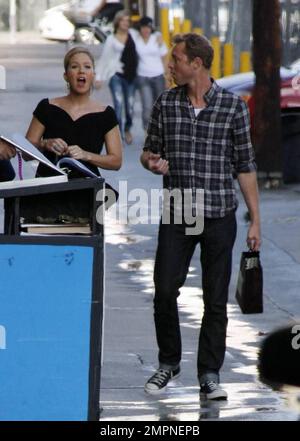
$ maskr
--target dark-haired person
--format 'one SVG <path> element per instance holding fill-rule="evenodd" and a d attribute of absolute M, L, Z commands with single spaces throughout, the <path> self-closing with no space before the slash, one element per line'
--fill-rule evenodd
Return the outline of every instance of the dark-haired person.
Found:
<path fill-rule="evenodd" d="M 144 16 L 139 20 L 139 32 L 131 30 L 135 43 L 138 56 L 137 81 L 137 86 L 140 93 L 142 105 L 142 120 L 144 129 L 146 130 L 149 120 L 153 104 L 158 97 L 164 90 L 167 84 L 167 56 L 168 50 L 164 42 L 160 33 L 155 31 L 153 27 L 153 21 L 150 17 Z"/>
<path fill-rule="evenodd" d="M 15 177 L 15 172 L 13 167 L 10 161 L 8 160 L 2 160 L 0 159 L 0 182 L 10 181 L 14 179 Z M 0 148 L 0 157 L 1 159 L 1 146 Z M 7 156 L 6 153 L 5 156 Z"/>
<path fill-rule="evenodd" d="M 9 160 L 15 156 L 16 152 L 14 148 L 8 144 L 1 140 L 0 141 L 0 182 L 9 181 L 14 179 L 15 177 L 15 173 L 13 168 Z"/>
<path fill-rule="evenodd" d="M 224 360 L 226 345 L 228 287 L 231 275 L 232 251 L 236 235 L 236 217 L 237 199 L 232 173 L 233 166 L 250 215 L 250 224 L 246 239 L 249 249 L 258 250 L 261 242 L 257 180 L 254 153 L 250 139 L 248 110 L 246 104 L 237 96 L 219 87 L 209 74 L 213 58 L 213 48 L 205 37 L 190 33 L 178 36 L 174 40 L 169 67 L 177 87 L 165 91 L 155 103 L 150 120 L 141 161 L 144 167 L 153 173 L 163 175 L 164 188 L 171 190 L 190 191 L 193 196 L 192 207 L 197 206 L 195 199 L 198 190 L 204 191 L 204 227 L 201 233 L 189 234 L 185 220 L 181 224 L 161 222 L 160 227 L 154 273 L 155 292 L 154 303 L 154 314 L 157 340 L 159 349 L 159 368 L 145 385 L 145 391 L 154 395 L 164 390 L 171 379 L 179 375 L 181 356 L 181 339 L 177 303 L 179 292 L 185 281 L 193 253 L 199 242 L 201 249 L 202 283 L 204 310 L 199 340 L 197 367 L 200 391 L 208 399 L 227 399 L 227 393 L 219 384 L 219 373 Z"/>
<path fill-rule="evenodd" d="M 66 155 L 83 162 L 86 166 L 99 175 L 99 168 L 116 170 L 120 168 L 122 160 L 122 146 L 117 118 L 113 109 L 96 101 L 91 98 L 91 92 L 95 78 L 94 59 L 92 55 L 85 47 L 74 47 L 64 57 L 64 76 L 68 89 L 67 95 L 53 98 L 46 98 L 40 101 L 33 113 L 33 117 L 26 135 L 27 139 L 41 150 L 49 160 L 55 163 L 62 156 Z M 49 167 L 40 164 L 37 170 L 37 176 L 49 176 Z M 103 143 L 105 147 L 106 153 L 102 153 Z"/>

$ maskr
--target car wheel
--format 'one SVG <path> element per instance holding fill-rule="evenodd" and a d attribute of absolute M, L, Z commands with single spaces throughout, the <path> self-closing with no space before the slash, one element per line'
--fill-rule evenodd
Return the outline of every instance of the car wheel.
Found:
<path fill-rule="evenodd" d="M 80 28 L 75 30 L 75 34 L 74 34 L 76 42 L 85 44 L 87 45 L 92 44 L 96 44 L 98 43 L 97 39 L 96 39 L 93 31 L 89 28 L 84 27 L 80 27 Z"/>

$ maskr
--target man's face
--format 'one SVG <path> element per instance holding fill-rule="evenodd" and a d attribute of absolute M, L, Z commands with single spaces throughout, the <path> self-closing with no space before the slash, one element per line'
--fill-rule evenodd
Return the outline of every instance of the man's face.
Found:
<path fill-rule="evenodd" d="M 185 43 L 183 42 L 175 45 L 171 52 L 171 59 L 168 65 L 173 79 L 176 84 L 180 86 L 188 83 L 195 75 L 194 62 L 189 60 L 185 52 Z"/>

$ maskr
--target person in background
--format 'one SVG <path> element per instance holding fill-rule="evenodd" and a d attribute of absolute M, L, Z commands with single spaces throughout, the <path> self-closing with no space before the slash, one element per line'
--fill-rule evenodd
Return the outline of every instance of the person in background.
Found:
<path fill-rule="evenodd" d="M 164 42 L 160 33 L 154 31 L 153 24 L 153 20 L 149 17 L 145 16 L 141 18 L 139 25 L 139 32 L 132 30 L 132 34 L 134 39 L 138 56 L 137 81 L 137 87 L 140 93 L 142 105 L 142 117 L 143 127 L 146 131 L 149 120 L 153 104 L 158 97 L 164 90 L 169 85 L 168 80 L 167 58 L 168 50 Z"/>
<path fill-rule="evenodd" d="M 0 182 L 10 181 L 14 179 L 15 177 L 15 172 L 13 167 L 10 161 L 8 160 L 2 160 L 0 159 Z M 0 154 L 0 158 L 1 158 L 1 152 Z"/>
<path fill-rule="evenodd" d="M 14 148 L 5 142 L 1 140 L 0 141 L 0 182 L 9 181 L 14 179 L 15 177 L 15 172 L 9 160 L 9 159 L 13 158 L 16 154 L 16 152 Z"/>
<path fill-rule="evenodd" d="M 15 173 L 13 168 L 9 160 L 16 155 L 16 150 L 10 145 L 6 143 L 0 139 L 0 182 L 12 180 L 15 178 Z M 2 66 L 0 66 L 0 89 L 6 89 L 5 72 L 5 68 Z"/>
<path fill-rule="evenodd" d="M 101 0 L 98 6 L 92 12 L 92 16 L 93 16 L 100 19 L 105 18 L 110 22 L 114 20 L 115 15 L 121 10 L 124 8 L 122 3 L 118 0 L 111 0 L 109 1 L 105 0 Z"/>
<path fill-rule="evenodd" d="M 91 53 L 85 47 L 74 47 L 64 57 L 64 78 L 67 83 L 68 91 L 67 95 L 53 98 L 45 98 L 40 101 L 33 113 L 32 119 L 26 135 L 27 139 L 44 153 L 47 158 L 55 164 L 61 156 L 68 156 L 82 162 L 95 173 L 99 175 L 99 168 L 113 170 L 118 170 L 122 162 L 122 144 L 116 116 L 112 107 L 101 104 L 90 97 L 95 78 L 94 59 Z M 48 176 L 52 173 L 48 166 L 40 164 L 37 170 L 37 176 Z M 105 144 L 105 153 L 101 152 Z"/>
<path fill-rule="evenodd" d="M 133 119 L 133 114 L 134 96 L 136 88 L 135 81 L 138 60 L 134 41 L 129 32 L 130 22 L 130 13 L 126 10 L 117 12 L 114 21 L 114 33 L 107 38 L 104 45 L 102 54 L 96 65 L 96 76 L 95 87 L 99 89 L 104 81 L 109 81 L 109 87 L 112 94 L 114 106 L 122 135 L 127 144 L 131 144 L 133 140 L 131 130 Z M 123 110 L 125 110 L 125 121 L 123 121 Z"/>

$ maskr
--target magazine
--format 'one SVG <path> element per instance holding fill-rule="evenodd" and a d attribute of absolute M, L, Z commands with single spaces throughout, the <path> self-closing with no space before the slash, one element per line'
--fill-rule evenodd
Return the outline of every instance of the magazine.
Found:
<path fill-rule="evenodd" d="M 69 157 L 63 157 L 57 162 L 57 166 L 61 169 L 64 170 L 64 168 L 79 171 L 83 176 L 87 177 L 98 178 L 101 177 L 95 173 L 87 167 L 81 162 L 73 158 Z"/>

